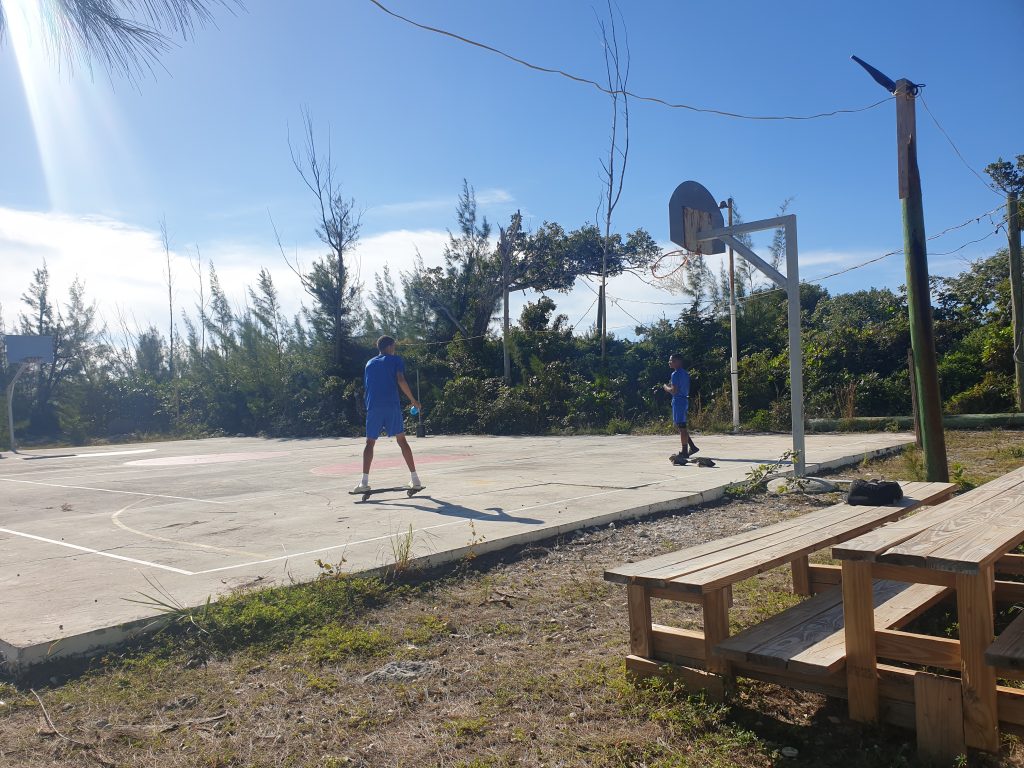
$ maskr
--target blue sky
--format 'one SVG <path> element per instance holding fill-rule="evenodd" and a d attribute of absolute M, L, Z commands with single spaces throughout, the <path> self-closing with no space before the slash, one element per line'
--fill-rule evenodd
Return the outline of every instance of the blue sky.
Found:
<path fill-rule="evenodd" d="M 166 333 L 166 282 L 158 229 L 163 218 L 171 240 L 175 306 L 189 310 L 197 301 L 194 258 L 212 259 L 231 298 L 240 305 L 262 266 L 270 269 L 290 312 L 304 299 L 274 240 L 271 215 L 288 251 L 307 266 L 317 253 L 314 202 L 291 164 L 287 138 L 299 139 L 304 108 L 311 114 L 322 146 L 329 141 L 344 191 L 363 210 L 359 265 L 366 284 L 385 262 L 401 271 L 419 249 L 428 263 L 438 263 L 463 178 L 475 187 L 481 209 L 496 226 L 519 208 L 530 227 L 549 219 L 571 229 L 594 219 L 601 189 L 600 158 L 608 151 L 609 97 L 559 76 L 537 73 L 488 52 L 403 24 L 364 0 L 312 0 L 298 5 L 252 0 L 241 13 L 218 12 L 217 23 L 164 55 L 157 72 L 134 85 L 81 65 L 72 70 L 49 57 L 37 29 L 23 37 L 14 27 L 0 51 L 0 268 L 0 306 L 10 332 L 33 270 L 46 259 L 59 298 L 77 274 L 111 327 L 133 329 L 155 323 Z M 849 57 L 855 53 L 892 77 L 925 82 L 924 101 L 965 158 L 961 160 L 919 102 L 919 152 L 927 230 L 931 235 L 997 208 L 1002 200 L 973 175 L 994 159 L 1024 153 L 1017 45 L 1024 23 L 1020 0 L 984 0 L 965 9 L 959 2 L 699 2 L 675 0 L 621 5 L 631 53 L 630 91 L 672 101 L 754 115 L 801 115 L 867 106 L 887 96 Z M 771 217 L 786 198 L 798 219 L 801 279 L 815 278 L 901 247 L 902 229 L 896 183 L 895 107 L 892 101 L 866 111 L 816 120 L 764 121 L 734 119 L 633 101 L 626 186 L 613 225 L 621 233 L 642 227 L 668 246 L 667 200 L 678 182 L 696 178 L 719 199 L 733 196 L 746 220 Z M 385 4 L 403 15 L 489 44 L 532 62 L 600 80 L 604 64 L 596 19 L 605 6 L 576 0 L 497 2 L 387 0 Z M 609 326 L 628 336 L 634 323 L 676 314 L 681 297 L 620 277 L 608 290 L 623 301 L 609 310 Z M 985 218 L 929 243 L 932 274 L 954 274 L 1006 244 L 1002 232 L 950 255 L 938 255 L 991 233 L 996 225 Z M 899 254 L 822 283 L 833 293 L 903 283 L 905 266 Z M 573 322 L 593 323 L 593 292 L 582 284 L 569 296 L 553 297 Z M 32 0 L 5 0 L 9 18 Z"/>

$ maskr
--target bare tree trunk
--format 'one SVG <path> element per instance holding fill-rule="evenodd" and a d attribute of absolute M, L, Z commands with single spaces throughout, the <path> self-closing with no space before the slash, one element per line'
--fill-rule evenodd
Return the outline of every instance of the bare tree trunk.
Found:
<path fill-rule="evenodd" d="M 630 59 L 627 35 L 621 52 L 618 37 L 618 24 L 612 2 L 608 0 L 607 5 L 609 23 L 599 20 L 605 56 L 606 74 L 612 107 L 612 116 L 608 160 L 601 163 L 605 183 L 604 198 L 599 206 L 599 211 L 604 210 L 604 235 L 602 245 L 601 285 L 599 293 L 598 330 L 601 341 L 601 359 L 603 364 L 606 359 L 607 321 L 607 269 L 613 212 L 621 196 L 629 149 L 629 105 L 626 87 L 629 74 Z M 619 12 L 619 22 L 623 18 Z"/>

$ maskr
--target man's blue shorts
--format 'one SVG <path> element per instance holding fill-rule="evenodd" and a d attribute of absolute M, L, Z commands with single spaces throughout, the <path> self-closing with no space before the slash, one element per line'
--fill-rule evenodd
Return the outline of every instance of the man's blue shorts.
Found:
<path fill-rule="evenodd" d="M 378 439 L 383 429 L 391 437 L 405 432 L 403 417 L 400 406 L 389 406 L 380 408 L 375 408 L 368 410 L 366 418 L 366 437 L 370 439 Z"/>
<path fill-rule="evenodd" d="M 680 403 L 673 401 L 672 408 L 672 416 L 674 424 L 678 427 L 686 427 L 687 423 L 688 409 L 688 399 Z"/>

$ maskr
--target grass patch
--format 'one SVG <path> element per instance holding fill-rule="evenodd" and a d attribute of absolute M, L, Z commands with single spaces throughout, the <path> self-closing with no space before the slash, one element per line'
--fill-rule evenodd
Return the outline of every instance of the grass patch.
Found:
<path fill-rule="evenodd" d="M 435 615 L 418 616 L 415 622 L 415 626 L 406 629 L 404 633 L 404 640 L 416 645 L 426 645 L 434 641 L 452 635 L 454 630 L 449 621 Z"/>
<path fill-rule="evenodd" d="M 125 655 L 119 662 L 128 667 L 158 666 L 170 659 L 183 659 L 192 664 L 204 664 L 214 658 L 223 658 L 236 651 L 247 649 L 269 651 L 286 648 L 310 638 L 318 638 L 318 633 L 352 620 L 410 590 L 379 579 L 338 575 L 333 570 L 315 581 L 305 584 L 248 591 L 226 596 L 216 603 L 209 601 L 201 608 L 180 607 L 156 585 L 158 597 L 146 595 L 138 602 L 161 607 L 168 624 L 144 648 Z M 360 641 L 353 636 L 352 647 L 362 648 Z M 109 663 L 118 657 L 108 656 L 105 660 Z"/>
<path fill-rule="evenodd" d="M 393 638 L 378 629 L 345 626 L 337 624 L 333 624 L 315 630 L 304 644 L 310 659 L 320 664 L 337 663 L 353 657 L 372 657 L 386 655 L 395 644 Z"/>

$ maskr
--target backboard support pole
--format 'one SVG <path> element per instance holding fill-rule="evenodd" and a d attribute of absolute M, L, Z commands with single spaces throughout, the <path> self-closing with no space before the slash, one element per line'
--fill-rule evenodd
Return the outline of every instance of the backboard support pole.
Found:
<path fill-rule="evenodd" d="M 806 474 L 805 455 L 804 403 L 802 368 L 802 357 L 797 234 L 796 215 L 790 214 L 783 216 L 698 232 L 698 240 L 702 242 L 719 239 L 736 251 L 787 293 L 789 342 L 792 435 L 794 456 L 794 475 L 801 478 Z M 735 237 L 739 234 L 778 228 L 783 227 L 785 234 L 787 267 L 785 276 L 762 259 L 751 249 Z"/>
<path fill-rule="evenodd" d="M 6 392 L 8 425 L 11 451 L 16 454 L 18 453 L 15 432 L 13 414 L 13 396 L 16 383 L 28 366 L 29 362 L 22 362 L 14 376 L 8 385 Z"/>

